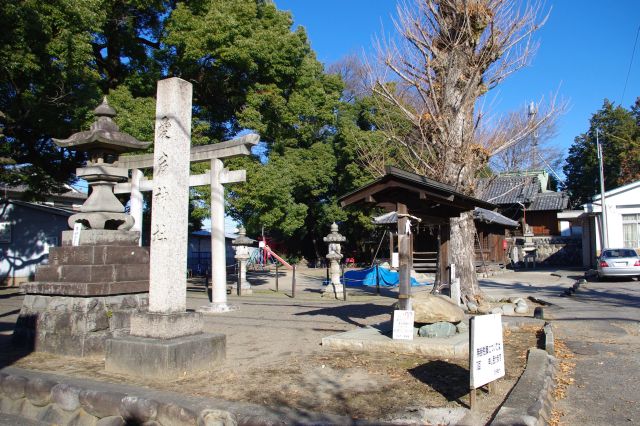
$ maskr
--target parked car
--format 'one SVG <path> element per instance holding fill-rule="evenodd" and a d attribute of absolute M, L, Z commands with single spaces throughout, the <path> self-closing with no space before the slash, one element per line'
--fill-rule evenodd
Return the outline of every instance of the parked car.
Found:
<path fill-rule="evenodd" d="M 633 249 L 623 248 L 615 248 L 613 249 L 604 249 L 599 259 L 597 271 L 599 278 L 614 277 L 638 277 L 640 280 L 640 257 Z"/>

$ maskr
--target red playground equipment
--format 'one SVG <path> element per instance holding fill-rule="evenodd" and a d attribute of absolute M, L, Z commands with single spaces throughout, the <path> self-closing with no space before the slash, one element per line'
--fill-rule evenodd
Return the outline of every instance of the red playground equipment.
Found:
<path fill-rule="evenodd" d="M 291 265 L 287 262 L 280 256 L 272 250 L 268 244 L 266 239 L 263 234 L 261 242 L 260 240 L 258 249 L 254 251 L 248 261 L 248 265 L 258 266 L 264 268 L 271 264 L 278 262 L 285 266 L 285 267 L 289 269 L 293 269 Z"/>

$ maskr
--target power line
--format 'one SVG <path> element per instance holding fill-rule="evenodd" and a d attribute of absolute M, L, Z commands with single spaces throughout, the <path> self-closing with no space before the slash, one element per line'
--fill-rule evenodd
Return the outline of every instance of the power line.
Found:
<path fill-rule="evenodd" d="M 640 35 L 640 26 L 638 26 L 638 28 L 633 48 L 629 67 L 625 82 L 623 91 L 621 99 L 621 105 L 624 101 L 624 97 L 626 92 L 628 82 L 632 67 L 634 57 L 639 35 Z"/>

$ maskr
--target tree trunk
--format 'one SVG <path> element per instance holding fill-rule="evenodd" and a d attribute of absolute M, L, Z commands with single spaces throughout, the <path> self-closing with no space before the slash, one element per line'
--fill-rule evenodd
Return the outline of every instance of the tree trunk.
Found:
<path fill-rule="evenodd" d="M 459 218 L 450 218 L 450 243 L 449 250 L 450 262 L 456 265 L 456 275 L 460 278 L 461 294 L 464 302 L 472 301 L 477 304 L 483 297 L 479 286 L 475 268 L 475 246 L 474 244 L 476 231 L 473 217 L 473 213 L 470 211 L 461 214 Z"/>

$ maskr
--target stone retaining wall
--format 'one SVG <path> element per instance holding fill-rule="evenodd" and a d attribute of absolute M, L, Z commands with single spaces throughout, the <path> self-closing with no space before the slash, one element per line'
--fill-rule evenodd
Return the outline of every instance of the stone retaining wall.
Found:
<path fill-rule="evenodd" d="M 0 412 L 50 424 L 64 425 L 111 426 L 129 425 L 164 426 L 219 426 L 252 425 L 308 425 L 331 424 L 371 425 L 371 422 L 330 414 L 323 414 L 283 407 L 266 407 L 253 404 L 187 396 L 173 392 L 160 391 L 123 384 L 108 383 L 76 378 L 58 376 L 51 374 L 6 366 L 0 373 Z"/>
<path fill-rule="evenodd" d="M 186 425 L 207 425 L 211 424 L 234 425 L 237 423 L 229 412 L 218 410 L 203 410 L 198 413 L 170 403 L 164 404 L 157 401 L 115 392 L 96 391 L 40 378 L 28 378 L 0 373 L 0 412 L 48 423 L 62 425 L 95 425 L 104 426 L 132 424 L 146 424 L 179 426 Z"/>
<path fill-rule="evenodd" d="M 555 236 L 540 236 L 536 237 L 531 237 L 536 249 L 536 262 L 541 265 L 558 265 L 567 266 L 574 265 L 578 266 L 582 265 L 582 243 L 581 239 Z M 518 248 L 519 266 L 523 265 L 524 253 L 523 249 L 524 245 L 524 238 L 518 236 L 514 241 Z M 513 242 L 509 244 L 508 252 L 511 253 Z"/>

